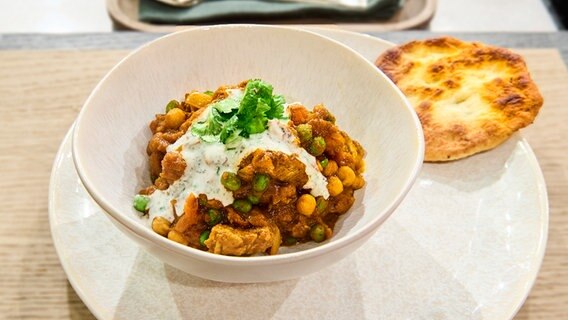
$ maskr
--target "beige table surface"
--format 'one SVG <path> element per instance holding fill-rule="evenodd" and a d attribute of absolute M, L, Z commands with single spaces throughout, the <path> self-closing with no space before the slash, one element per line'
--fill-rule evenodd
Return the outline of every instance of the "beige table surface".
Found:
<path fill-rule="evenodd" d="M 1 210 L 0 235 L 0 318 L 15 319 L 56 318 L 88 319 L 93 317 L 69 284 L 61 267 L 50 237 L 47 207 L 47 194 L 50 171 L 58 146 L 90 92 L 105 73 L 129 51 L 123 50 L 0 50 L 0 206 Z M 523 49 L 517 51 L 525 56 L 531 71 L 545 98 L 545 105 L 535 123 L 522 132 L 533 148 L 544 174 L 547 183 L 550 205 L 550 223 L 548 245 L 543 264 L 535 286 L 515 319 L 568 319 L 568 128 L 568 72 L 557 49 Z"/>

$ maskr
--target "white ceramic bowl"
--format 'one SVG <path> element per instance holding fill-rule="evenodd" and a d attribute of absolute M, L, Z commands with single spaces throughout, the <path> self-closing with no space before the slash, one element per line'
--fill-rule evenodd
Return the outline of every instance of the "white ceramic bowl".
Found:
<path fill-rule="evenodd" d="M 383 74 L 356 52 L 334 41 L 310 32 L 289 28 L 266 26 L 234 25 L 199 28 L 167 35 L 142 47 L 126 57 L 105 76 L 87 100 L 77 120 L 73 137 L 73 155 L 80 178 L 93 199 L 101 206 L 119 229 L 160 260 L 196 276 L 225 282 L 261 282 L 296 278 L 321 269 L 341 259 L 355 250 L 374 233 L 399 204 L 410 188 L 421 167 L 424 147 L 421 127 L 415 113 L 396 86 Z M 367 149 L 366 187 L 357 192 L 355 205 L 337 224 L 333 238 L 321 244 L 306 244 L 286 249 L 276 256 L 234 257 L 217 255 L 180 245 L 158 235 L 146 226 L 132 207 L 132 199 L 139 189 L 150 184 L 145 148 L 151 135 L 148 125 L 156 113 L 162 112 L 165 102 L 180 97 L 190 89 L 208 89 L 250 78 L 260 78 L 272 84 L 276 92 L 284 95 L 288 101 L 300 101 L 309 107 L 322 102 L 336 115 L 338 125 Z"/>

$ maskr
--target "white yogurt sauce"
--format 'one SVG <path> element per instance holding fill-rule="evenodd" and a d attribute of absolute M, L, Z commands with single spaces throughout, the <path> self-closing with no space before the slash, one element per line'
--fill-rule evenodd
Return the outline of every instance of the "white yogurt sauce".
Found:
<path fill-rule="evenodd" d="M 315 196 L 322 196 L 327 199 L 329 195 L 327 188 L 327 179 L 319 172 L 316 158 L 309 153 L 295 142 L 295 137 L 288 126 L 287 121 L 277 120 L 269 120 L 268 129 L 261 133 L 252 135 L 248 138 L 239 139 L 237 143 L 227 146 L 220 142 L 204 142 L 189 130 L 173 144 L 167 148 L 168 153 L 179 150 L 187 165 L 183 175 L 165 190 L 157 190 L 150 196 L 149 209 L 149 223 L 157 216 L 161 216 L 173 222 L 174 216 L 171 201 L 175 200 L 175 210 L 178 215 L 182 214 L 185 200 L 191 192 L 195 195 L 206 194 L 209 199 L 216 199 L 222 202 L 224 206 L 230 205 L 234 200 L 232 193 L 224 188 L 220 181 L 221 174 L 226 171 L 236 172 L 242 159 L 257 149 L 279 151 L 289 155 L 295 155 L 306 167 L 306 173 L 309 179 L 303 188 L 310 189 L 311 194 Z M 210 112 L 205 112 L 197 121 L 203 120 Z"/>

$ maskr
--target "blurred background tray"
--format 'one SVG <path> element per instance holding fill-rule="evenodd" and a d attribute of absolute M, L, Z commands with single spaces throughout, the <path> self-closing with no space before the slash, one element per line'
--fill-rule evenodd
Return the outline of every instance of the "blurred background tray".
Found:
<path fill-rule="evenodd" d="M 426 26 L 436 11 L 437 0 L 406 0 L 402 9 L 390 19 L 361 23 L 337 23 L 320 19 L 312 21 L 303 20 L 293 21 L 289 20 L 283 21 L 276 20 L 262 23 L 281 24 L 310 24 L 314 26 L 332 26 L 351 31 L 366 32 L 375 32 L 414 29 Z M 134 30 L 149 32 L 172 32 L 184 28 L 191 27 L 195 25 L 160 25 L 139 21 L 138 16 L 139 0 L 107 0 L 107 10 L 117 29 Z"/>

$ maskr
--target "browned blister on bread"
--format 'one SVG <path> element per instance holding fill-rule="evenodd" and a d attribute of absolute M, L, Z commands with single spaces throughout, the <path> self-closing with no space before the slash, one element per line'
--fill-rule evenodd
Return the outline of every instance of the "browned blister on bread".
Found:
<path fill-rule="evenodd" d="M 506 49 L 495 47 L 473 42 L 465 42 L 449 37 L 418 41 L 413 41 L 386 51 L 377 59 L 376 64 L 404 93 L 416 111 L 422 123 L 426 144 L 425 161 L 448 161 L 462 158 L 491 149 L 505 141 L 516 131 L 532 123 L 543 103 L 543 99 L 536 85 L 532 80 L 522 57 Z"/>

